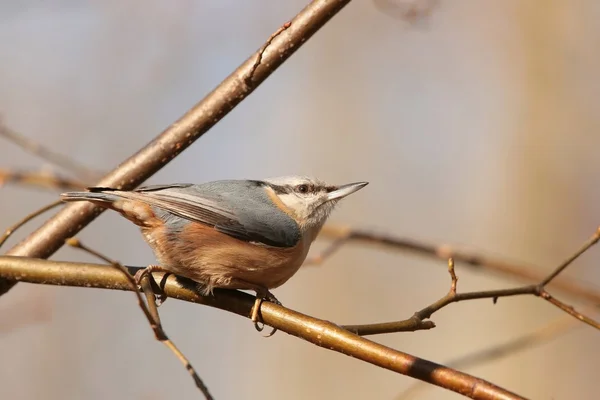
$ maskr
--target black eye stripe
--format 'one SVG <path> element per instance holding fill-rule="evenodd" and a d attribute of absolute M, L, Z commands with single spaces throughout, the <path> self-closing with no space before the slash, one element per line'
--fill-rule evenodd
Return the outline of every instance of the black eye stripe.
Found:
<path fill-rule="evenodd" d="M 314 193 L 319 192 L 324 190 L 329 191 L 335 189 L 334 187 L 324 187 L 319 185 L 315 185 L 311 183 L 302 184 L 298 184 L 294 186 L 282 185 L 277 185 L 272 183 L 256 181 L 264 185 L 269 187 L 274 190 L 275 193 L 279 195 L 283 194 L 294 193 L 294 192 L 299 193 L 307 194 L 308 193 Z M 302 186 L 307 188 L 307 191 L 302 192 L 298 189 Z"/>
<path fill-rule="evenodd" d="M 323 187 L 319 186 L 309 183 L 305 184 L 300 184 L 294 187 L 294 191 L 298 193 L 306 194 L 315 193 L 320 191 L 323 190 Z"/>
<path fill-rule="evenodd" d="M 269 187 L 274 190 L 275 193 L 279 195 L 288 193 L 291 191 L 289 187 L 282 186 L 269 183 L 265 182 L 263 182 L 264 185 Z"/>

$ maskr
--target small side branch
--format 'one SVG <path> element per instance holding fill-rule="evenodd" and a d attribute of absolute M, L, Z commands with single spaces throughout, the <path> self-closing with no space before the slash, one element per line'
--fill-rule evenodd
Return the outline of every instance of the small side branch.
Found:
<path fill-rule="evenodd" d="M 515 288 L 485 291 L 480 291 L 457 293 L 457 284 L 458 280 L 454 268 L 454 261 L 451 257 L 448 262 L 448 269 L 451 279 L 450 289 L 448 293 L 437 301 L 414 313 L 412 317 L 399 321 L 373 324 L 357 325 L 347 325 L 343 327 L 361 336 L 379 334 L 420 330 L 434 328 L 435 324 L 428 320 L 435 313 L 450 304 L 466 300 L 487 299 L 492 299 L 495 303 L 499 298 L 524 295 L 533 295 L 543 299 L 575 318 L 595 328 L 600 330 L 600 322 L 578 311 L 574 307 L 555 298 L 548 293 L 545 286 L 548 284 L 569 266 L 579 257 L 600 241 L 600 229 L 598 229 L 582 247 L 537 284 L 523 286 Z"/>
<path fill-rule="evenodd" d="M 533 282 L 540 282 L 548 278 L 540 269 L 527 264 L 513 263 L 496 259 L 472 252 L 458 249 L 448 245 L 428 244 L 415 239 L 404 238 L 392 235 L 337 225 L 326 225 L 322 230 L 319 237 L 333 240 L 332 244 L 311 260 L 313 264 L 319 264 L 339 250 L 345 245 L 353 242 L 380 246 L 387 249 L 412 252 L 421 255 L 446 260 L 452 258 L 454 262 L 463 264 L 468 267 L 513 279 L 529 284 Z M 566 278 L 555 280 L 551 277 L 552 288 L 571 297 L 580 299 L 594 305 L 600 304 L 600 292 L 582 285 Z M 310 265 L 309 261 L 305 265 Z"/>
<path fill-rule="evenodd" d="M 147 306 L 144 302 L 138 290 L 138 286 L 133 277 L 123 265 L 88 247 L 75 238 L 71 238 L 66 241 L 69 246 L 82 250 L 108 263 L 122 274 L 126 278 L 129 289 L 135 294 L 139 306 L 146 318 L 157 340 L 165 345 L 182 363 L 193 379 L 197 387 L 204 396 L 206 400 L 214 400 L 208 389 L 188 359 L 168 337 L 162 326 L 155 300 L 155 296 L 152 287 L 148 274 L 144 275 L 141 281 L 141 286 L 147 300 Z"/>

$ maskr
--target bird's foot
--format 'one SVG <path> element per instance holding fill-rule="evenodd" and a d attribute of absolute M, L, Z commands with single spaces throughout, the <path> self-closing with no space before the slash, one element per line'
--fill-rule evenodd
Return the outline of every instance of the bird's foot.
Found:
<path fill-rule="evenodd" d="M 264 328 L 264 322 L 262 321 L 262 317 L 260 313 L 260 308 L 264 300 L 271 302 L 278 305 L 283 305 L 269 290 L 265 289 L 257 289 L 256 292 L 256 296 L 255 303 L 252 310 L 251 319 L 254 324 L 256 331 L 262 332 Z M 275 334 L 278 328 L 273 328 L 271 332 L 264 337 L 269 337 Z"/>
<path fill-rule="evenodd" d="M 160 266 L 156 265 L 149 265 L 148 267 L 139 270 L 135 273 L 134 278 L 136 285 L 141 289 L 141 281 L 147 274 L 155 296 L 155 299 L 157 307 L 161 305 L 166 301 L 167 297 L 165 293 L 159 284 L 154 280 L 152 276 L 152 272 L 164 272 L 166 277 L 170 272 L 164 268 Z"/>

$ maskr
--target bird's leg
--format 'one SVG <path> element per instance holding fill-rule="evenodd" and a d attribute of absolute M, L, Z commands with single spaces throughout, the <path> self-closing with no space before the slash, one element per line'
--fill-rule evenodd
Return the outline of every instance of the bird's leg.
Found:
<path fill-rule="evenodd" d="M 260 332 L 264 329 L 264 324 L 260 315 L 260 309 L 261 305 L 264 300 L 274 303 L 278 305 L 282 305 L 282 303 L 266 288 L 259 287 L 254 289 L 256 292 L 256 296 L 255 303 L 252 310 L 251 319 L 254 324 L 256 330 Z M 266 337 L 272 336 L 278 329 L 274 328 L 272 330 Z M 263 323 L 262 327 L 259 323 Z"/>
<path fill-rule="evenodd" d="M 166 277 L 170 272 L 164 268 L 160 266 L 156 265 L 149 265 L 148 267 L 139 270 L 135 273 L 134 278 L 135 281 L 138 286 L 141 287 L 141 281 L 144 277 L 144 276 L 148 275 L 150 283 L 155 294 L 156 299 L 157 303 L 156 302 L 157 307 L 164 303 L 166 301 L 167 297 L 160 285 L 158 285 L 152 276 L 152 272 L 164 272 Z"/>

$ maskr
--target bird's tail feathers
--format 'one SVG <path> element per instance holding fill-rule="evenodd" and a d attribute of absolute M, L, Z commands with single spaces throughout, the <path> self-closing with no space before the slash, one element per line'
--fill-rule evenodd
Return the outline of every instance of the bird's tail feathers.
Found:
<path fill-rule="evenodd" d="M 116 189 L 102 188 L 95 188 L 89 188 L 87 192 L 67 192 L 61 194 L 61 200 L 66 202 L 83 201 L 89 201 L 103 203 L 111 203 L 119 199 L 119 196 L 118 196 L 109 192 Z"/>

